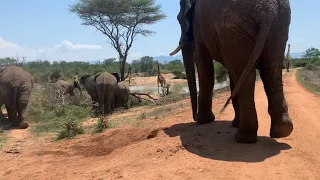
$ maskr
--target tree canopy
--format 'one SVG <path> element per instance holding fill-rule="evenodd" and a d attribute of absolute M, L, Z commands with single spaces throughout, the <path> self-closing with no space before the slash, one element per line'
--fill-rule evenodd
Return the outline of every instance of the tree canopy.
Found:
<path fill-rule="evenodd" d="M 320 53 L 319 49 L 317 49 L 313 47 L 312 47 L 308 49 L 307 49 L 304 55 L 304 59 L 305 58 L 309 60 L 316 59 L 320 58 Z"/>
<path fill-rule="evenodd" d="M 165 18 L 165 16 L 161 11 L 161 6 L 155 4 L 155 0 L 79 0 L 78 2 L 70 6 L 70 11 L 78 15 L 83 22 L 82 24 L 92 26 L 108 37 L 109 41 L 113 48 L 118 52 L 120 65 L 121 80 L 124 80 L 124 74 L 125 66 L 130 49 L 138 36 L 139 35 L 146 36 L 156 33 L 154 32 L 143 28 L 144 25 L 154 24 L 160 20 Z"/>

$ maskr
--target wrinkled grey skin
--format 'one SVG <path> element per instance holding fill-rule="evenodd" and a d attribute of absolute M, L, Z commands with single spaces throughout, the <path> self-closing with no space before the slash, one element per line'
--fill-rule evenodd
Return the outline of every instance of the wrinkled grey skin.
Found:
<path fill-rule="evenodd" d="M 201 124 L 209 123 L 216 119 L 212 112 L 212 94 L 214 83 L 214 70 L 212 61 L 213 59 L 221 63 L 228 70 L 231 81 L 231 86 L 232 94 L 224 107 L 224 109 L 231 98 L 235 112 L 235 118 L 232 125 L 238 128 L 235 138 L 237 142 L 244 143 L 253 143 L 257 141 L 257 135 L 258 123 L 254 100 L 255 78 L 256 78 L 255 67 L 260 69 L 260 75 L 263 81 L 269 104 L 268 111 L 271 117 L 271 123 L 270 136 L 273 138 L 280 138 L 289 136 L 293 130 L 293 125 L 289 116 L 283 92 L 282 75 L 282 62 L 286 45 L 291 17 L 291 12 L 289 0 L 240 0 L 236 1 L 232 0 L 180 0 L 180 11 L 178 15 L 178 20 L 181 26 L 181 35 L 179 47 L 169 55 L 175 54 L 181 48 L 189 86 L 194 120 Z M 197 104 L 197 98 L 194 62 L 196 63 L 199 75 L 199 101 Z"/>
<path fill-rule="evenodd" d="M 99 113 L 100 115 L 105 114 L 111 114 L 115 109 L 115 92 L 117 89 L 117 79 L 111 74 L 106 72 L 102 72 L 100 73 L 96 73 L 98 74 L 92 76 L 86 75 L 81 77 L 80 80 L 81 84 L 84 84 L 87 91 L 91 97 L 93 101 L 97 101 L 99 104 Z"/>
<path fill-rule="evenodd" d="M 129 108 L 129 103 L 128 105 L 129 101 L 130 91 L 128 86 L 126 85 L 124 81 L 120 81 L 122 82 L 118 82 L 117 88 L 115 96 L 115 104 L 116 102 L 115 106 L 116 108 L 121 107 Z"/>
<path fill-rule="evenodd" d="M 94 83 L 95 75 L 85 75 L 80 78 L 80 84 L 84 85 L 84 86 L 86 90 L 90 96 L 93 102 L 93 104 L 96 102 L 98 102 L 98 98 L 97 97 Z"/>
<path fill-rule="evenodd" d="M 75 96 L 74 89 L 76 88 L 80 90 L 80 94 L 81 92 L 81 87 L 79 81 L 76 79 L 74 79 L 73 83 L 67 82 L 69 81 L 62 80 L 58 80 L 54 85 L 55 90 L 58 92 L 64 93 L 62 94 L 65 95 L 69 94 L 71 96 Z"/>
<path fill-rule="evenodd" d="M 12 127 L 18 127 L 24 129 L 28 127 L 28 124 L 24 122 L 27 117 L 27 107 L 29 99 L 33 86 L 33 79 L 31 75 L 20 67 L 14 66 L 9 66 L 0 71 L 0 77 L 0 105 L 1 107 L 4 103 L 7 110 L 9 119 Z"/>

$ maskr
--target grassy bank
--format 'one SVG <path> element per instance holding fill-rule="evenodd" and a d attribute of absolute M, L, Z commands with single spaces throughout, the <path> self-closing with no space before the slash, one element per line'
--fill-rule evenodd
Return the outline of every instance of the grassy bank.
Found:
<path fill-rule="evenodd" d="M 304 68 L 298 69 L 296 75 L 297 79 L 301 85 L 302 85 L 311 92 L 320 95 L 320 67 L 312 65 L 309 65 Z"/>

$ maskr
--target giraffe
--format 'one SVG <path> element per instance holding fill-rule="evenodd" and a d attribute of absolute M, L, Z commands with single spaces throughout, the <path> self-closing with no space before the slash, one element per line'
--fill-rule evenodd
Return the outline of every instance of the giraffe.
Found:
<path fill-rule="evenodd" d="M 290 44 L 288 44 L 288 50 L 284 61 L 287 71 L 288 72 L 289 72 L 290 60 Z"/>
<path fill-rule="evenodd" d="M 157 62 L 158 70 L 157 82 L 158 88 L 158 93 L 160 93 L 159 90 L 159 83 L 163 89 L 164 85 L 165 87 L 166 81 L 164 77 L 160 72 L 159 62 Z"/>

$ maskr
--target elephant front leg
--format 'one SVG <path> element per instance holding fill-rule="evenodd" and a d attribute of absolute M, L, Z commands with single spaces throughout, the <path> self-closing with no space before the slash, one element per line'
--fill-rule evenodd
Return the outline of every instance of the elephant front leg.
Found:
<path fill-rule="evenodd" d="M 195 53 L 194 58 L 197 62 L 199 81 L 199 98 L 198 113 L 196 119 L 197 123 L 200 124 L 204 124 L 212 122 L 216 119 L 212 111 L 212 99 L 214 84 L 214 73 L 213 62 L 206 48 L 203 44 L 199 43 L 196 43 L 195 48 Z"/>
<path fill-rule="evenodd" d="M 13 108 L 12 108 L 7 105 L 6 106 L 7 111 L 8 115 L 8 118 L 11 125 L 11 126 L 15 126 L 15 122 L 16 123 L 18 119 L 17 115 L 17 111 Z"/>

